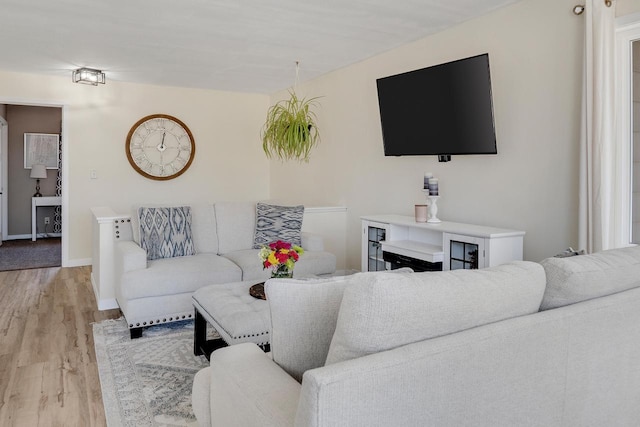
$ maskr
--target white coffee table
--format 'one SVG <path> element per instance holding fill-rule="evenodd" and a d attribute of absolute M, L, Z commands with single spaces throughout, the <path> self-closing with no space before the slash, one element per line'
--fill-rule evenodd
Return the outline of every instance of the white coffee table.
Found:
<path fill-rule="evenodd" d="M 270 332 L 270 316 L 268 304 L 265 300 L 252 297 L 249 293 L 249 288 L 255 284 L 264 282 L 264 278 L 254 280 L 207 286 L 196 291 L 192 297 L 195 310 L 194 337 L 194 355 L 204 354 L 208 359 L 211 352 L 218 348 L 229 345 L 247 342 L 254 342 L 264 350 L 269 352 Z M 211 325 L 220 335 L 221 339 L 206 340 L 207 324 Z"/>
<path fill-rule="evenodd" d="M 252 342 L 258 345 L 267 353 L 270 349 L 270 338 L 271 322 L 268 301 L 252 297 L 249 293 L 249 288 L 255 284 L 264 282 L 264 278 L 246 281 L 223 284 L 210 285 L 197 290 L 192 297 L 195 310 L 194 331 L 194 355 L 204 354 L 208 359 L 211 352 L 219 348 L 239 343 Z M 307 276 L 306 278 L 327 278 L 355 274 L 357 270 L 340 270 L 331 274 Z M 207 325 L 211 325 L 222 338 L 207 340 Z"/>

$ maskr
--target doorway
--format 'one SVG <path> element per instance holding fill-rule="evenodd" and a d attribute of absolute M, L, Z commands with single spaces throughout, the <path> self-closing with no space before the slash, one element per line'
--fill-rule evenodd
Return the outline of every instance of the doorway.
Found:
<path fill-rule="evenodd" d="M 16 269 L 48 267 L 62 264 L 62 169 L 62 107 L 57 105 L 33 105 L 8 103 L 0 105 L 2 138 L 0 152 L 0 186 L 1 190 L 0 205 L 1 240 L 5 243 L 0 248 L 0 271 Z"/>

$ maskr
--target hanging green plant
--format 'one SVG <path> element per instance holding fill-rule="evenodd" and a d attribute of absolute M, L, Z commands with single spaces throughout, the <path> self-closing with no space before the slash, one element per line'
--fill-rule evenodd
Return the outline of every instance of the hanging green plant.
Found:
<path fill-rule="evenodd" d="M 319 142 L 320 136 L 316 123 L 317 117 L 311 109 L 317 105 L 317 98 L 298 98 L 294 90 L 290 90 L 290 99 L 281 101 L 270 107 L 268 111 L 262 134 L 263 149 L 268 158 L 274 156 L 284 160 L 295 160 L 308 162 L 311 149 Z"/>

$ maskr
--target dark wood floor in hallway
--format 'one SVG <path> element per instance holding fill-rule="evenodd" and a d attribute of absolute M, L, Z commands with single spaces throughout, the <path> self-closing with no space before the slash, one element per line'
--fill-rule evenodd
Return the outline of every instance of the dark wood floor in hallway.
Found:
<path fill-rule="evenodd" d="M 98 311 L 90 282 L 90 267 L 60 268 L 61 267 L 0 272 L 0 426 L 6 427 L 11 426 L 106 426 L 96 360 L 91 323 L 120 316 L 119 310 Z"/>

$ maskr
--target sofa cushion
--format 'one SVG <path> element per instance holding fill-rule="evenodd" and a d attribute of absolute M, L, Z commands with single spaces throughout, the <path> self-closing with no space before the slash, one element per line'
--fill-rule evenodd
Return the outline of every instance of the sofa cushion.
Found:
<path fill-rule="evenodd" d="M 336 256 L 330 252 L 322 251 L 305 251 L 305 253 L 301 255 L 299 259 L 295 264 L 293 275 L 294 278 L 306 277 L 312 275 L 330 274 L 336 272 Z"/>
<path fill-rule="evenodd" d="M 140 225 L 138 211 L 139 207 L 164 207 L 187 206 L 191 208 L 192 221 L 191 226 L 193 241 L 196 253 L 209 253 L 218 254 L 218 239 L 216 231 L 216 219 L 213 204 L 207 203 L 186 203 L 184 204 L 152 204 L 138 205 L 133 207 L 133 214 L 131 217 L 131 221 L 133 240 L 140 246 Z"/>
<path fill-rule="evenodd" d="M 262 203 L 256 203 L 256 223 L 253 249 L 258 249 L 278 240 L 301 246 L 301 230 L 304 212 L 304 206 L 300 205 L 296 206 L 281 206 Z"/>
<path fill-rule="evenodd" d="M 541 307 L 541 311 L 562 306 L 619 292 L 640 286 L 640 246 L 614 249 L 587 255 L 583 255 L 565 258 L 549 258 L 541 261 L 546 273 L 547 285 Z"/>
<path fill-rule="evenodd" d="M 243 275 L 242 280 L 249 280 L 260 279 L 267 280 L 271 275 L 271 270 L 263 269 L 262 262 L 258 256 L 259 250 L 255 249 L 246 249 L 227 253 L 223 255 L 221 255 L 230 260 L 241 268 Z"/>
<path fill-rule="evenodd" d="M 255 226 L 255 203 L 239 202 L 219 202 L 214 205 L 215 211 L 219 244 L 218 254 L 224 254 L 235 251 L 250 249 L 253 247 L 253 242 Z"/>
<path fill-rule="evenodd" d="M 188 206 L 177 207 L 161 208 L 145 207 L 139 208 L 138 213 L 140 221 L 141 247 L 146 251 L 148 260 L 195 255 L 195 251 L 192 237 L 191 222 L 191 212 Z"/>
<path fill-rule="evenodd" d="M 505 319 L 537 312 L 544 292 L 545 282 L 544 269 L 537 263 L 520 261 L 480 270 L 462 270 L 393 275 L 389 274 L 364 275 L 354 277 L 354 284 L 345 289 L 336 328 L 327 357 L 326 365 L 398 347 L 407 344 L 452 333 Z"/>
<path fill-rule="evenodd" d="M 271 279 L 266 282 L 265 289 L 271 313 L 271 349 L 273 360 L 300 383 L 304 371 L 323 366 L 331 340 L 334 333 L 338 313 L 344 290 L 352 275 L 327 279 Z"/>
<path fill-rule="evenodd" d="M 336 258 L 333 254 L 323 251 L 306 251 L 295 264 L 293 272 L 296 278 L 322 274 L 329 274 L 334 272 L 336 268 Z M 242 280 L 267 279 L 271 277 L 271 269 L 264 269 L 261 261 L 258 255 L 259 249 L 247 249 L 227 253 L 223 255 L 241 268 L 243 273 Z"/>
<path fill-rule="evenodd" d="M 206 285 L 241 281 L 242 272 L 239 267 L 227 259 L 214 254 L 197 254 L 189 257 L 171 258 L 149 261 L 146 269 L 134 270 L 123 274 L 121 281 L 121 295 L 128 300 L 166 295 L 174 295 L 187 292 L 192 292 Z"/>
<path fill-rule="evenodd" d="M 324 278 L 308 279 L 273 279 L 266 281 L 265 290 L 270 308 L 272 329 L 271 338 L 271 348 L 273 360 L 300 383 L 304 371 L 324 365 L 331 340 L 334 333 L 339 310 L 344 290 L 357 275 Z M 408 267 L 393 271 L 401 273 L 413 272 Z M 358 275 L 380 274 L 375 272 L 358 273 Z"/>

